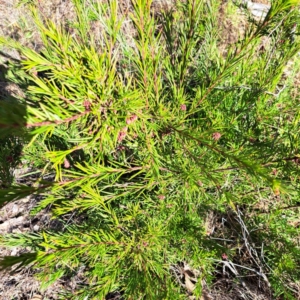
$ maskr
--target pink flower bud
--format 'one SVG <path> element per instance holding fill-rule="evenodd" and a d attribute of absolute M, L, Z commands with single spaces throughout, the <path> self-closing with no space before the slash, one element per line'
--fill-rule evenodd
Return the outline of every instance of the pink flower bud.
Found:
<path fill-rule="evenodd" d="M 222 259 L 225 260 L 229 259 L 228 258 L 228 255 L 227 257 L 226 253 L 223 253 L 222 255 Z"/>
<path fill-rule="evenodd" d="M 118 142 L 120 142 L 126 137 L 127 133 L 128 127 L 124 127 L 119 133 L 118 135 L 118 139 L 117 137 Z"/>
<path fill-rule="evenodd" d="M 64 167 L 66 168 L 70 168 L 70 163 L 66 158 L 64 161 Z"/>
<path fill-rule="evenodd" d="M 89 111 L 91 106 L 91 104 L 88 100 L 84 100 L 83 105 L 85 107 L 86 111 Z"/>
<path fill-rule="evenodd" d="M 128 125 L 136 121 L 138 118 L 136 115 L 134 115 L 130 116 L 130 117 L 126 119 L 126 124 L 128 124 Z"/>
<path fill-rule="evenodd" d="M 214 134 L 213 132 L 212 138 L 216 141 L 218 141 L 221 137 L 222 136 L 219 132 L 215 132 Z"/>

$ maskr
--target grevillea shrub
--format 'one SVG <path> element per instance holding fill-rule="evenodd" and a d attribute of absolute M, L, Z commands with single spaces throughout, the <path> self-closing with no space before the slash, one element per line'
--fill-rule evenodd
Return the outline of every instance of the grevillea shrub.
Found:
<path fill-rule="evenodd" d="M 288 284 L 299 279 L 299 252 L 297 241 L 298 231 L 291 221 L 297 217 L 299 193 L 299 96 L 291 97 L 292 79 L 284 79 L 281 75 L 288 62 L 296 60 L 300 42 L 294 25 L 299 22 L 298 1 L 286 0 L 273 1 L 271 9 L 261 21 L 249 19 L 248 26 L 237 42 L 221 50 L 222 30 L 219 20 L 219 1 L 189 0 L 175 3 L 159 12 L 153 11 L 150 0 L 134 0 L 125 14 L 114 0 L 108 2 L 73 0 L 77 18 L 65 26 L 48 21 L 39 11 L 40 3 L 29 5 L 43 44 L 38 52 L 20 45 L 17 41 L 1 38 L 0 45 L 18 50 L 22 59 L 9 62 L 10 78 L 24 89 L 14 108 L 7 110 L 9 100 L 0 102 L 0 131 L 23 140 L 21 161 L 35 172 L 35 178 L 28 175 L 27 184 L 13 183 L 0 189 L 0 201 L 2 205 L 29 195 L 39 195 L 33 215 L 47 208 L 62 225 L 56 228 L 44 228 L 38 232 L 3 235 L 0 243 L 6 247 L 22 247 L 27 250 L 18 256 L 2 257 L 1 267 L 21 269 L 29 265 L 45 287 L 58 280 L 78 279 L 76 291 L 65 291 L 63 299 L 104 299 L 109 294 L 117 291 L 126 299 L 186 299 L 187 295 L 197 297 L 214 282 L 217 270 L 231 263 L 231 278 L 238 275 L 232 271 L 234 264 L 241 276 L 256 276 L 269 287 L 274 296 L 297 297 Z M 209 214 L 226 217 L 214 220 L 216 228 L 207 222 Z M 227 226 L 229 219 L 236 220 L 236 226 Z M 96 35 L 92 28 L 96 23 L 100 33 Z M 259 204 L 267 202 L 267 209 Z"/>

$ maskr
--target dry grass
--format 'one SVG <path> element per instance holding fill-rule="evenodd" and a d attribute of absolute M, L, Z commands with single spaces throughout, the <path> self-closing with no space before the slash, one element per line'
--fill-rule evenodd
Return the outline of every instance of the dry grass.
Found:
<path fill-rule="evenodd" d="M 234 19 L 228 15 L 228 6 L 232 4 L 227 1 L 220 6 L 219 13 L 218 23 L 220 31 L 220 35 L 219 48 L 225 57 L 226 55 L 228 46 L 233 44 L 237 42 L 243 36 L 247 29 L 248 25 L 247 19 L 245 15 L 241 9 L 235 7 L 237 13 Z"/>

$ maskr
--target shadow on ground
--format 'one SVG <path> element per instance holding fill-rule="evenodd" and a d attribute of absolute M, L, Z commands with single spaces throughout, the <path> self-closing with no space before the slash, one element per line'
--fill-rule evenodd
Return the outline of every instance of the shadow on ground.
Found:
<path fill-rule="evenodd" d="M 7 64 L 0 64 L 0 188 L 7 188 L 13 183 L 13 173 L 15 169 L 20 163 L 20 157 L 22 152 L 23 144 L 26 138 L 26 132 L 25 128 L 26 122 L 26 105 L 22 104 L 21 100 L 16 97 L 18 88 L 16 86 L 12 81 L 8 79 L 10 70 Z"/>

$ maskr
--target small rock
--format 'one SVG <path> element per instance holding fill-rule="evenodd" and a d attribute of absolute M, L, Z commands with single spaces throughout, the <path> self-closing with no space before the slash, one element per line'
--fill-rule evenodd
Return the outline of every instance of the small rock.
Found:
<path fill-rule="evenodd" d="M 24 221 L 24 217 L 23 216 L 19 216 L 21 217 L 13 218 L 11 219 L 6 221 L 1 224 L 0 225 L 0 230 L 9 230 L 9 228 L 14 227 L 21 225 Z"/>
<path fill-rule="evenodd" d="M 268 12 L 271 6 L 267 4 L 259 3 L 255 3 L 251 1 L 247 0 L 242 0 L 242 2 L 246 5 L 248 9 L 257 20 L 259 20 L 264 19 Z"/>
<path fill-rule="evenodd" d="M 34 225 L 33 228 L 34 231 L 38 231 L 39 230 L 39 226 L 38 225 Z"/>
<path fill-rule="evenodd" d="M 18 252 L 18 248 L 16 247 L 15 246 L 12 250 L 10 255 L 12 256 L 16 256 Z"/>
<path fill-rule="evenodd" d="M 41 295 L 35 294 L 34 294 L 32 298 L 29 300 L 42 300 L 43 299 Z"/>
<path fill-rule="evenodd" d="M 28 196 L 24 198 L 21 200 L 23 203 L 26 203 L 30 201 L 31 197 L 32 196 Z"/>
<path fill-rule="evenodd" d="M 247 6 L 250 11 L 253 15 L 255 17 L 259 19 L 264 19 L 268 12 L 270 8 L 270 6 L 266 4 L 258 3 L 254 3 L 250 1 L 248 1 Z"/>
<path fill-rule="evenodd" d="M 15 216 L 17 214 L 19 210 L 18 205 L 14 204 L 12 208 L 12 211 Z"/>

